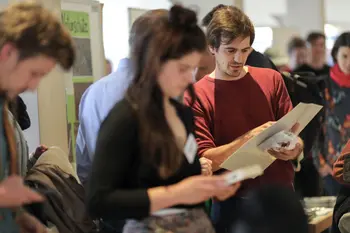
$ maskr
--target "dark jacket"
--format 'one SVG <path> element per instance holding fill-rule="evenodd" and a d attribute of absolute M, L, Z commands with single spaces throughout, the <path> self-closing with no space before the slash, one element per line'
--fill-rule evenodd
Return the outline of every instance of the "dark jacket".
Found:
<path fill-rule="evenodd" d="M 255 50 L 252 50 L 252 51 L 248 57 L 246 62 L 246 66 L 247 65 L 255 67 L 268 68 L 278 71 L 277 67 L 274 64 L 268 57 L 261 53 Z"/>
<path fill-rule="evenodd" d="M 11 102 L 10 103 L 9 108 L 11 112 L 15 117 L 22 130 L 24 130 L 28 129 L 31 125 L 31 121 L 28 113 L 27 112 L 27 107 L 23 100 L 20 96 L 17 96 L 15 100 Z"/>
<path fill-rule="evenodd" d="M 343 185 L 340 189 L 339 195 L 338 195 L 335 207 L 334 208 L 333 216 L 332 233 L 339 233 L 341 232 L 338 227 L 338 225 L 342 216 L 345 214 L 350 212 L 350 187 L 345 185 Z"/>

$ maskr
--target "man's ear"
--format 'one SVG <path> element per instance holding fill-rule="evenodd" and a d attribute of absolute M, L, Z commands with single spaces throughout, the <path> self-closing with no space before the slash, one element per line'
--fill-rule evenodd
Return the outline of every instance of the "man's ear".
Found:
<path fill-rule="evenodd" d="M 3 61 L 8 59 L 9 58 L 14 55 L 14 52 L 16 52 L 16 48 L 15 47 L 12 43 L 6 43 L 1 47 L 0 52 L 0 61 Z"/>
<path fill-rule="evenodd" d="M 208 45 L 209 52 L 213 55 L 215 54 L 216 48 L 212 47 L 213 46 Z"/>

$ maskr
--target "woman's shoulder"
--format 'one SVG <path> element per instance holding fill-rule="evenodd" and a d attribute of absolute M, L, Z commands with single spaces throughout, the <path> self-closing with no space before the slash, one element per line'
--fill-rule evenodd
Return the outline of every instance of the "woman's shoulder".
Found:
<path fill-rule="evenodd" d="M 130 102 L 125 98 L 123 98 L 123 99 L 116 103 L 109 113 L 105 120 L 103 124 L 118 124 L 116 125 L 122 124 L 126 125 L 135 124 L 137 123 L 137 116 L 134 108 Z"/>

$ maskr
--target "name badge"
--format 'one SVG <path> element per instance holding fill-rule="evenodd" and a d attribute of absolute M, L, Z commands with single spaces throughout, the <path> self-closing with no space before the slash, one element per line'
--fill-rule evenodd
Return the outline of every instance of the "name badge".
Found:
<path fill-rule="evenodd" d="M 189 163 L 191 164 L 193 163 L 195 158 L 197 154 L 197 151 L 198 147 L 197 143 L 193 134 L 189 134 L 189 135 L 186 142 L 184 149 L 184 153 Z"/>

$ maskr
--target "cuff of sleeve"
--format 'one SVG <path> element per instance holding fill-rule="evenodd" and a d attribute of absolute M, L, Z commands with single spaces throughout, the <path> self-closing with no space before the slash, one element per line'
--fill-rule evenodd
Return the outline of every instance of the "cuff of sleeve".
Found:
<path fill-rule="evenodd" d="M 294 160 L 292 162 L 294 170 L 294 171 L 299 172 L 301 170 L 301 166 L 300 162 L 304 159 L 304 155 L 303 150 L 300 155 Z"/>

